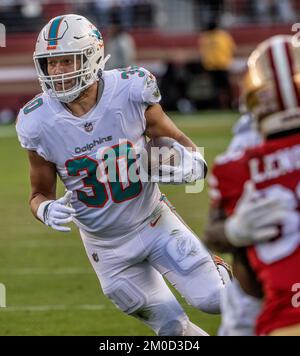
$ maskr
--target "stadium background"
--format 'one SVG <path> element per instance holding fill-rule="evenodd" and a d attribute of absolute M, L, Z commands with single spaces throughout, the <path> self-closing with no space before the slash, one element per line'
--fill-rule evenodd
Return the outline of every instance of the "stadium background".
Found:
<path fill-rule="evenodd" d="M 179 0 L 161 0 L 75 1 L 0 0 L 0 22 L 6 26 L 6 47 L 0 47 L 0 203 L 0 282 L 6 286 L 6 298 L 7 308 L 0 308 L 0 335 L 152 335 L 152 331 L 139 322 L 120 313 L 99 290 L 98 281 L 87 259 L 76 229 L 66 235 L 54 232 L 33 219 L 27 205 L 29 194 L 28 166 L 25 152 L 20 148 L 16 137 L 13 123 L 20 107 L 40 91 L 32 61 L 32 55 L 38 30 L 52 17 L 66 13 L 79 13 L 93 20 L 103 32 L 104 41 L 113 15 L 103 27 L 95 9 L 95 3 L 114 4 L 113 12 L 132 15 L 124 19 L 127 31 L 134 39 L 136 46 L 136 64 L 150 69 L 161 82 L 170 62 L 183 76 L 187 75 L 188 94 L 182 98 L 178 94 L 170 115 L 178 125 L 197 145 L 205 148 L 205 155 L 209 165 L 217 154 L 224 150 L 231 137 L 231 127 L 239 116 L 237 109 L 240 77 L 245 69 L 246 59 L 257 43 L 275 34 L 292 34 L 292 26 L 300 12 L 300 2 L 289 0 L 219 0 L 213 1 Z M 188 72 L 188 68 L 201 66 L 196 42 L 208 19 L 219 19 L 221 24 L 233 37 L 237 45 L 235 57 L 230 70 L 230 80 L 234 96 L 230 110 L 211 111 L 215 108 L 209 97 L 209 80 L 202 71 Z M 183 187 L 163 186 L 163 190 L 176 207 L 179 213 L 197 234 L 201 237 L 207 216 L 208 202 L 207 190 L 199 194 L 186 194 Z M 194 310 L 182 301 L 185 308 L 193 321 L 211 334 L 216 334 L 220 317 L 206 315 Z M 162 94 L 167 99 L 169 94 L 166 89 Z M 64 189 L 59 185 L 59 195 Z"/>

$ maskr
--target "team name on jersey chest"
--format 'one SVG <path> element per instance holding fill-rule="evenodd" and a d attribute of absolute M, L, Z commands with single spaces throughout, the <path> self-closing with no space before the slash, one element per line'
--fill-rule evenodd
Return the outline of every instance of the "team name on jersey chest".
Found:
<path fill-rule="evenodd" d="M 75 147 L 75 154 L 78 154 L 87 153 L 91 151 L 96 147 L 100 145 L 105 142 L 109 142 L 113 139 L 111 135 L 110 135 L 106 137 L 100 137 L 92 141 L 85 144 L 84 146 L 80 147 Z"/>

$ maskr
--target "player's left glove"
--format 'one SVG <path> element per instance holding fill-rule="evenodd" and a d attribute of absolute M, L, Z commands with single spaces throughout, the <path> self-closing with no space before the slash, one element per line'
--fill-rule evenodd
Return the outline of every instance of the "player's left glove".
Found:
<path fill-rule="evenodd" d="M 276 196 L 264 196 L 260 194 L 255 189 L 253 182 L 246 182 L 245 185 L 244 192 L 235 209 L 234 214 L 228 218 L 225 223 L 225 233 L 229 241 L 232 245 L 237 247 L 248 246 L 253 244 L 265 242 L 278 236 L 279 232 L 278 226 L 287 218 L 290 213 L 292 208 L 288 208 L 288 204 L 284 199 L 280 199 Z"/>
<path fill-rule="evenodd" d="M 175 166 L 163 165 L 160 168 L 160 183 L 179 184 L 192 183 L 197 180 L 205 178 L 207 171 L 207 165 L 202 155 L 197 151 L 190 151 L 185 147 L 177 142 L 173 143 L 173 148 L 179 152 L 180 156 L 180 165 L 176 167 Z"/>

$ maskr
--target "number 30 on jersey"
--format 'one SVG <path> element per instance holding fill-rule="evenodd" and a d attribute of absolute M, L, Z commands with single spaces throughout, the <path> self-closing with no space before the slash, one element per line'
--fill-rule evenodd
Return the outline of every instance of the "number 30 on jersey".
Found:
<path fill-rule="evenodd" d="M 86 176 L 82 180 L 83 186 L 92 189 L 93 195 L 88 195 L 84 190 L 77 190 L 78 199 L 89 207 L 96 208 L 100 208 L 104 207 L 108 200 L 107 186 L 108 184 L 112 199 L 116 203 L 121 203 L 125 201 L 130 200 L 138 196 L 142 190 L 142 185 L 139 178 L 133 181 L 129 179 L 126 187 L 125 188 L 121 178 L 123 165 L 121 166 L 122 158 L 125 158 L 122 154 L 124 151 L 127 152 L 127 162 L 126 166 L 128 178 L 128 167 L 132 167 L 132 165 L 136 165 L 136 157 L 128 158 L 128 153 L 133 147 L 130 142 L 125 142 L 109 148 L 103 156 L 104 158 L 104 163 L 106 167 L 105 174 L 107 174 L 107 185 L 97 179 L 97 172 L 99 168 L 99 162 L 87 156 L 77 157 L 66 162 L 67 171 L 69 176 L 80 176 L 82 172 L 86 172 Z M 116 179 L 111 179 L 108 168 L 112 163 L 115 167 Z M 112 150 L 115 158 L 114 162 L 111 162 L 109 158 Z"/>

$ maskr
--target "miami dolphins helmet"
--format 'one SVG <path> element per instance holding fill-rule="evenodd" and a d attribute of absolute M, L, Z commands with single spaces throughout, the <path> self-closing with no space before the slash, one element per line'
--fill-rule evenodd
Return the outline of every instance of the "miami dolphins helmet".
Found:
<path fill-rule="evenodd" d="M 104 57 L 104 44 L 102 36 L 98 29 L 89 21 L 85 17 L 74 14 L 69 14 L 56 17 L 50 20 L 48 24 L 42 29 L 38 37 L 33 58 L 37 72 L 39 81 L 42 87 L 43 91 L 62 102 L 67 103 L 74 101 L 80 94 L 83 91 L 97 81 L 102 74 L 106 62 L 110 56 Z M 67 55 L 73 56 L 74 70 L 63 74 L 49 75 L 47 68 L 48 58 L 53 58 Z M 74 84 L 70 89 L 66 84 L 73 80 Z M 58 87 L 57 83 L 61 84 Z"/>

